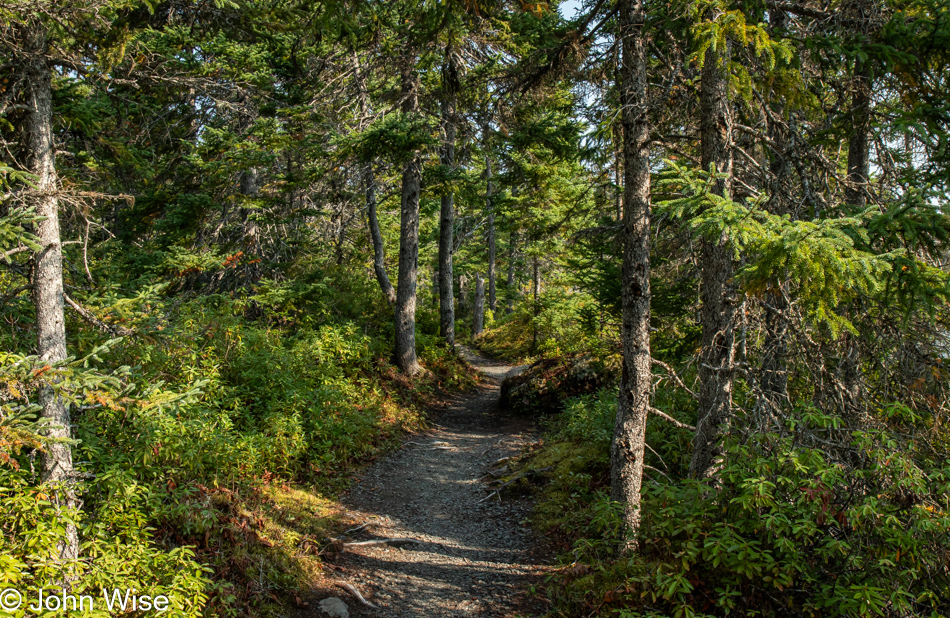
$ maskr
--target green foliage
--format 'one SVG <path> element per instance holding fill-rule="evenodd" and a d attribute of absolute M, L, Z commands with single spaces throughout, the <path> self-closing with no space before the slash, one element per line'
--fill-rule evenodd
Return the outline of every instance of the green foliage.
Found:
<path fill-rule="evenodd" d="M 915 460 L 910 452 L 899 450 L 886 433 L 853 433 L 854 446 L 867 457 L 867 464 L 856 471 L 830 459 L 824 451 L 775 435 L 761 435 L 746 443 L 730 442 L 719 489 L 690 480 L 658 487 L 647 493 L 645 526 L 641 540 L 645 549 L 643 560 L 658 562 L 655 572 L 629 579 L 631 598 L 642 599 L 671 617 L 755 611 L 764 616 L 785 614 L 847 616 L 908 615 L 945 615 L 950 584 L 946 577 L 945 539 L 950 530 L 947 496 L 949 470 L 941 463 Z M 828 427 L 829 418 L 812 410 L 804 415 L 804 422 Z M 629 616 L 653 614 L 628 611 Z"/>
<path fill-rule="evenodd" d="M 112 291 L 92 299 L 100 313 L 151 334 L 101 345 L 86 337 L 78 340 L 92 347 L 84 357 L 37 370 L 36 358 L 5 354 L 2 361 L 5 398 L 0 409 L 0 497 L 2 503 L 0 580 L 14 582 L 23 591 L 52 586 L 63 574 L 63 565 L 49 561 L 67 519 L 44 495 L 31 470 L 46 440 L 34 420 L 37 388 L 51 384 L 73 407 L 74 459 L 92 482 L 76 488 L 85 505 L 76 514 L 85 562 L 76 567 L 76 591 L 100 593 L 102 585 L 161 591 L 176 599 L 173 616 L 197 616 L 211 608 L 218 615 L 267 615 L 280 610 L 274 599 L 311 578 L 320 558 L 299 548 L 302 542 L 316 551 L 322 541 L 316 531 L 331 526 L 335 516 L 322 502 L 303 508 L 314 497 L 298 496 L 291 510 L 278 506 L 290 490 L 284 483 L 305 483 L 331 495 L 347 485 L 350 471 L 381 448 L 391 447 L 402 432 L 421 426 L 421 415 L 386 366 L 387 345 L 346 320 L 316 323 L 331 316 L 324 304 L 334 292 L 328 279 L 315 278 L 317 283 L 267 284 L 254 296 L 235 300 L 218 294 L 175 303 L 160 297 L 162 286 L 147 288 L 130 297 Z M 459 361 L 433 340 L 420 348 L 422 360 L 434 370 L 433 378 L 449 389 L 472 385 L 472 376 L 459 370 Z M 281 317 L 273 322 L 295 327 L 254 326 L 243 314 L 251 308 Z M 246 582 L 261 582 L 260 569 L 267 571 L 261 593 L 252 593 Z M 287 512 L 296 512 L 301 525 L 282 522 Z M 121 368 L 107 374 L 95 369 L 104 364 Z"/>
<path fill-rule="evenodd" d="M 473 343 L 487 353 L 511 360 L 522 360 L 538 356 L 551 358 L 581 352 L 595 351 L 599 357 L 600 353 L 611 354 L 605 348 L 604 338 L 606 334 L 598 322 L 591 323 L 590 310 L 596 310 L 596 302 L 586 294 L 573 293 L 558 287 L 552 286 L 543 293 L 539 303 L 525 302 L 518 304 L 512 313 L 499 318 Z"/>
<path fill-rule="evenodd" d="M 594 395 L 589 395 L 571 399 L 566 402 L 561 417 L 557 422 L 557 429 L 554 435 L 555 439 L 578 442 L 589 441 L 600 453 L 609 454 L 610 446 L 613 439 L 617 405 L 617 394 L 611 389 L 605 389 Z"/>
<path fill-rule="evenodd" d="M 30 400 L 30 394 L 35 391 L 43 381 L 42 367 L 37 368 L 35 360 L 4 352 L 0 357 L 0 374 L 4 383 L 4 388 L 0 398 L 0 466 L 6 465 L 16 470 L 21 467 L 17 457 L 24 448 L 42 450 L 47 441 L 42 434 L 43 425 L 35 420 L 40 407 Z"/>
<path fill-rule="evenodd" d="M 397 162 L 403 162 L 427 146 L 435 145 L 438 141 L 427 121 L 424 118 L 399 112 L 394 112 L 378 119 L 365 130 L 343 141 L 343 150 L 341 154 L 354 154 L 360 161 L 373 162 L 381 153 L 385 153 Z"/>
<path fill-rule="evenodd" d="M 21 244 L 37 252 L 40 248 L 37 238 L 25 228 L 43 219 L 35 215 L 34 209 L 25 207 L 11 207 L 4 215 L 0 216 L 0 248 L 4 253 L 11 248 Z M 10 257 L 4 254 L 3 259 L 9 264 Z"/>
<path fill-rule="evenodd" d="M 852 217 L 806 221 L 771 214 L 754 201 L 741 205 L 713 191 L 717 171 L 691 170 L 668 161 L 669 170 L 657 181 L 659 191 L 676 196 L 657 203 L 657 209 L 683 219 L 689 228 L 699 236 L 709 239 L 728 238 L 737 257 L 744 256 L 747 263 L 736 273 L 748 294 L 759 294 L 769 287 L 776 288 L 785 281 L 794 282 L 796 297 L 814 323 L 827 325 L 835 335 L 843 328 L 853 330 L 851 323 L 837 311 L 839 306 L 859 294 L 875 294 L 883 288 L 885 275 L 891 268 L 891 263 L 905 253 L 903 249 L 874 254 L 856 246 L 855 238 L 865 247 L 868 243 L 867 223 L 873 208 Z"/>
<path fill-rule="evenodd" d="M 109 2 L 0 7 L 9 31 L 0 43 L 0 139 L 6 145 L 0 163 L 0 251 L 6 254 L 0 275 L 0 415 L 0 582 L 32 590 L 74 577 L 77 593 L 107 585 L 172 591 L 176 615 L 265 616 L 287 613 L 274 602 L 308 586 L 320 564 L 319 546 L 337 522 L 332 500 L 358 466 L 424 423 L 420 408 L 433 393 L 472 386 L 474 375 L 437 337 L 439 316 L 428 281 L 435 263 L 439 195 L 455 194 L 455 275 L 487 272 L 486 227 L 493 215 L 499 302 L 513 301 L 510 316 L 495 310 L 476 346 L 509 359 L 543 358 L 536 385 L 547 389 L 544 407 L 561 410 L 526 466 L 548 478 L 535 519 L 561 551 L 562 568 L 549 589 L 566 614 L 751 615 L 946 615 L 946 505 L 947 422 L 947 218 L 949 17 L 946 0 L 889 0 L 866 11 L 849 3 L 792 8 L 710 0 L 645 5 L 652 153 L 695 162 L 702 123 L 697 103 L 706 50 L 714 49 L 731 88 L 737 187 L 758 198 L 737 203 L 710 190 L 719 173 L 669 164 L 654 177 L 651 273 L 651 355 L 669 366 L 656 369 L 651 405 L 694 423 L 702 267 L 690 247 L 694 239 L 730 242 L 742 291 L 733 406 L 748 406 L 762 385 L 764 304 L 781 295 L 787 324 L 788 420 L 778 434 L 748 432 L 745 416 L 731 426 L 722 478 L 713 486 L 686 481 L 691 433 L 650 417 L 641 555 L 616 556 L 624 527 L 606 489 L 616 396 L 612 389 L 564 400 L 582 389 L 557 381 L 578 357 L 612 378 L 620 373 L 623 142 L 620 85 L 623 46 L 601 44 L 616 27 L 616 2 L 588 2 L 571 22 L 544 2 L 204 3 Z M 36 320 L 27 296 L 36 217 L 28 207 L 33 188 L 21 125 L 30 113 L 19 36 L 25 22 L 47 25 L 66 290 L 88 313 L 66 311 L 69 360 L 47 366 L 35 359 Z M 373 182 L 389 271 L 396 261 L 401 165 L 414 154 L 423 162 L 416 334 L 425 376 L 411 381 L 391 368 L 392 312 L 372 278 L 372 249 L 364 225 L 367 183 Z M 37 416 L 38 390 L 48 386 L 70 403 L 81 509 L 59 510 L 35 471 L 49 440 Z M 858 68 L 872 78 L 868 209 L 845 204 Z M 838 407 L 848 359 L 856 361 L 862 410 L 875 431 L 844 432 L 841 419 L 807 407 Z M 447 83 L 457 93 L 455 169 L 438 161 Z M 83 560 L 69 569 L 50 559 L 68 521 L 79 526 Z M 419 77 L 418 113 L 402 113 L 400 72 L 408 68 Z M 766 195 L 780 186 L 795 218 L 770 215 Z M 133 331 L 124 340 L 106 342 L 89 318 Z M 533 271 L 543 292 L 531 294 Z"/>
<path fill-rule="evenodd" d="M 751 22 L 744 12 L 718 0 L 706 0 L 687 4 L 687 9 L 694 21 L 692 34 L 698 44 L 690 58 L 701 69 L 706 61 L 706 51 L 711 49 L 719 54 L 721 59 L 731 70 L 732 87 L 748 102 L 753 98 L 753 74 L 740 62 L 731 62 L 727 52 L 732 44 L 750 48 L 763 63 L 764 72 L 768 74 L 793 60 L 795 51 L 791 41 L 770 36 L 769 29 L 757 20 Z M 703 18 L 711 14 L 713 19 Z"/>
<path fill-rule="evenodd" d="M 39 362 L 37 358 L 4 354 L 0 366 L 6 391 L 0 414 L 0 464 L 0 506 L 0 556 L 0 581 L 8 582 L 28 598 L 35 598 L 40 588 L 56 589 L 64 577 L 71 577 L 74 593 L 100 596 L 102 587 L 134 588 L 167 595 L 172 602 L 168 615 L 187 617 L 200 616 L 209 582 L 205 570 L 188 547 L 163 548 L 155 543 L 147 507 L 149 489 L 128 465 L 111 471 L 107 457 L 98 457 L 93 469 L 98 498 L 92 501 L 93 507 L 83 511 L 67 511 L 54 502 L 52 489 L 36 482 L 34 459 L 51 441 L 43 435 L 45 426 L 34 421 L 38 407 L 35 403 L 39 388 L 48 388 L 82 412 L 78 413 L 76 448 L 81 457 L 93 455 L 96 431 L 110 427 L 108 423 L 84 432 L 95 409 L 122 410 L 116 400 L 127 400 L 133 387 L 126 382 L 128 367 L 122 367 L 106 375 L 94 368 L 118 341 L 111 341 L 95 348 L 84 357 L 50 365 Z M 68 522 L 76 523 L 81 535 L 81 552 L 90 559 L 73 565 L 56 560 L 58 545 Z M 155 397 L 155 406 L 187 400 L 187 395 Z M 101 605 L 96 611 L 81 614 L 92 616 L 109 615 Z M 74 490 L 80 495 L 86 494 L 87 487 L 81 483 Z M 116 435 L 125 437 L 119 422 Z M 118 453 L 109 450 L 110 458 Z"/>
<path fill-rule="evenodd" d="M 853 432 L 851 446 L 866 462 L 856 470 L 831 456 L 824 449 L 806 445 L 810 436 L 832 432 L 840 421 L 813 409 L 803 409 L 788 429 L 795 436 L 764 433 L 726 439 L 726 464 L 716 485 L 685 479 L 673 481 L 648 469 L 644 483 L 643 522 L 638 553 L 622 559 L 614 553 L 623 535 L 620 513 L 603 489 L 609 480 L 609 450 L 616 400 L 612 392 L 570 400 L 560 416 L 552 420 L 545 444 L 528 458 L 525 469 L 549 469 L 549 483 L 541 491 L 535 523 L 556 538 L 565 568 L 552 576 L 547 592 L 565 612 L 629 616 L 813 615 L 817 616 L 946 615 L 949 586 L 945 540 L 950 532 L 950 472 L 945 463 L 897 444 L 886 431 Z M 647 440 L 663 451 L 666 439 L 651 425 Z"/>
<path fill-rule="evenodd" d="M 950 219 L 945 213 L 937 195 L 931 190 L 910 188 L 886 209 L 874 213 L 867 219 L 867 237 L 862 239 L 871 250 L 895 252 L 890 269 L 885 278 L 882 296 L 887 304 L 893 299 L 907 316 L 914 311 L 926 311 L 933 319 L 938 307 L 945 305 L 950 298 L 950 279 L 944 270 L 932 264 L 934 258 L 941 254 L 942 248 L 950 238 Z"/>

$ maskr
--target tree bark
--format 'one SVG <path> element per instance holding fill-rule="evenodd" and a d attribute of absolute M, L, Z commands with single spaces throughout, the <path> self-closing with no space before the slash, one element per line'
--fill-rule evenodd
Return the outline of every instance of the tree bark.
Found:
<path fill-rule="evenodd" d="M 385 248 L 378 220 L 377 209 L 377 202 L 375 188 L 375 177 L 370 163 L 366 163 L 363 167 L 362 172 L 367 208 L 368 225 L 372 241 L 374 255 L 373 264 L 375 275 L 381 290 L 390 305 L 395 305 L 396 299 L 396 293 L 389 279 L 385 264 Z"/>
<path fill-rule="evenodd" d="M 532 265 L 532 283 L 533 305 L 533 314 L 535 319 L 532 322 L 532 352 L 537 352 L 539 336 L 537 320 L 541 312 L 540 296 L 541 298 L 541 282 L 539 256 L 534 255 Z"/>
<path fill-rule="evenodd" d="M 615 193 L 615 216 L 617 223 L 622 225 L 623 221 L 623 203 L 624 181 L 623 163 L 624 155 L 623 151 L 624 145 L 623 121 L 619 122 L 614 129 L 615 148 L 614 159 Z M 622 78 L 618 73 L 618 80 Z"/>
<path fill-rule="evenodd" d="M 866 194 L 869 175 L 869 155 L 870 121 L 872 78 L 870 63 L 856 60 L 854 69 L 851 114 L 852 130 L 850 135 L 847 166 L 849 183 L 846 189 L 846 201 L 860 207 L 866 206 Z"/>
<path fill-rule="evenodd" d="M 441 198 L 438 259 L 439 265 L 440 334 L 448 347 L 453 347 L 455 342 L 455 322 L 453 278 L 454 228 L 454 193 L 450 191 L 445 193 Z M 455 119 L 456 109 L 456 94 L 453 86 L 454 80 L 448 78 L 443 80 L 447 92 L 443 102 L 443 117 L 444 139 L 441 157 L 443 166 L 451 170 L 455 169 L 455 151 L 456 129 Z M 449 58 L 446 63 L 452 63 Z"/>
<path fill-rule="evenodd" d="M 376 181 L 371 162 L 366 162 L 361 169 L 362 181 L 366 200 L 367 220 L 374 252 L 373 266 L 375 275 L 380 288 L 390 305 L 396 305 L 396 292 L 389 279 L 385 264 L 385 247 L 378 220 L 376 190 Z M 359 99 L 361 112 L 364 118 L 369 117 L 370 111 L 364 74 L 361 70 L 358 54 L 354 53 L 353 58 L 356 71 L 355 83 Z"/>
<path fill-rule="evenodd" d="M 61 238 L 58 215 L 58 188 L 52 121 L 52 95 L 51 72 L 45 58 L 47 47 L 45 28 L 37 24 L 23 26 L 25 105 L 26 109 L 21 134 L 21 145 L 28 170 L 35 176 L 35 188 L 30 195 L 37 215 L 45 218 L 36 224 L 36 232 L 41 250 L 34 254 L 33 279 L 33 292 L 36 311 L 37 353 L 42 363 L 53 364 L 67 358 L 65 325 Z M 43 460 L 43 480 L 55 487 L 55 499 L 59 508 L 71 509 L 79 506 L 73 490 L 74 472 L 70 445 L 60 441 L 47 445 Z M 70 414 L 66 403 L 49 385 L 39 388 L 40 417 L 49 422 L 48 436 L 56 440 L 71 439 Z M 64 537 L 57 545 L 60 559 L 74 559 L 78 557 L 78 535 L 75 525 L 67 524 Z"/>
<path fill-rule="evenodd" d="M 515 261 L 517 253 L 516 247 L 517 245 L 517 234 L 512 230 L 509 236 L 508 258 L 506 286 L 506 314 L 511 314 L 513 311 L 513 307 L 516 294 L 515 287 Z"/>
<path fill-rule="evenodd" d="M 643 0 L 622 0 L 619 4 L 620 35 L 622 43 L 621 69 L 619 73 L 622 111 L 624 188 L 623 203 L 622 330 L 623 363 L 615 429 L 611 450 L 611 498 L 624 504 L 624 520 L 628 533 L 627 550 L 635 549 L 641 520 L 640 502 L 644 457 L 646 424 L 652 387 L 650 340 L 650 221 L 651 217 L 650 150 L 645 41 L 642 29 L 645 20 Z"/>
<path fill-rule="evenodd" d="M 869 62 L 856 60 L 855 65 L 851 108 L 852 130 L 849 140 L 848 161 L 848 185 L 846 189 L 846 202 L 861 208 L 866 207 L 869 176 L 869 150 L 871 121 L 871 97 L 873 82 L 872 68 Z M 863 391 L 861 365 L 861 351 L 859 343 L 854 334 L 846 333 L 844 337 L 843 352 L 838 371 L 843 391 L 844 413 L 852 423 L 858 426 L 866 426 L 872 421 L 861 401 Z"/>
<path fill-rule="evenodd" d="M 763 431 L 767 424 L 777 417 L 787 402 L 789 321 L 787 316 L 788 304 L 786 300 L 786 281 L 776 282 L 776 288 L 768 291 L 765 296 L 765 327 L 760 378 L 760 390 L 757 403 L 757 416 Z M 774 121 L 769 128 L 771 142 L 770 161 L 771 183 L 768 210 L 774 215 L 796 217 L 791 201 L 793 189 L 788 128 Z M 776 9 L 771 16 L 771 27 L 779 37 L 787 25 L 787 13 Z M 775 104 L 773 115 L 785 117 L 784 103 Z"/>
<path fill-rule="evenodd" d="M 492 174 L 491 161 L 490 156 L 486 154 L 486 201 L 487 223 L 486 237 L 488 248 L 488 265 L 487 269 L 488 281 L 488 305 L 493 313 L 496 309 L 496 240 L 495 217 L 492 200 L 492 183 L 491 178 Z M 487 137 L 486 139 L 486 149 L 487 147 Z M 485 130 L 487 134 L 487 125 Z"/>
<path fill-rule="evenodd" d="M 485 296 L 485 281 L 481 274 L 477 272 L 476 277 L 476 284 L 474 302 L 472 330 L 474 336 L 478 336 L 483 332 L 484 326 Z"/>
<path fill-rule="evenodd" d="M 396 364 L 402 372 L 408 375 L 414 375 L 422 371 L 416 355 L 415 338 L 415 316 L 417 297 L 417 286 L 420 188 L 421 180 L 421 155 L 415 151 L 404 164 L 402 178 L 399 262 L 397 291 L 395 307 L 395 348 Z M 415 71 L 414 54 L 410 54 L 410 59 L 402 70 L 403 111 L 409 114 L 418 114 L 418 77 Z"/>
<path fill-rule="evenodd" d="M 462 274 L 459 278 L 458 289 L 458 306 L 460 319 L 463 319 L 468 313 L 468 279 L 466 275 Z"/>
<path fill-rule="evenodd" d="M 732 245 L 724 231 L 718 238 L 703 238 L 701 249 L 701 313 L 702 343 L 699 371 L 700 389 L 697 429 L 693 442 L 694 449 L 689 474 L 694 478 L 708 479 L 716 475 L 722 465 L 721 440 L 731 421 L 734 372 L 736 296 Z M 708 170 L 712 164 L 717 173 L 725 175 L 716 182 L 715 192 L 721 196 L 730 197 L 733 164 L 731 106 L 728 94 L 727 64 L 729 52 L 728 45 L 724 53 L 707 48 L 701 79 L 701 147 L 703 168 Z"/>

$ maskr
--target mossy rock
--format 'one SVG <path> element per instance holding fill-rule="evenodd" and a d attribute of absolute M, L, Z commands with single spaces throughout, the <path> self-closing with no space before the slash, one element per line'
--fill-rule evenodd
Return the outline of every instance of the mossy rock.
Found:
<path fill-rule="evenodd" d="M 594 393 L 608 385 L 609 381 L 603 370 L 599 370 L 594 364 L 590 355 L 574 355 L 555 358 L 541 359 L 519 374 L 507 377 L 501 385 L 500 404 L 507 409 L 521 415 L 537 415 L 554 413 L 560 411 L 565 400 L 576 396 Z"/>

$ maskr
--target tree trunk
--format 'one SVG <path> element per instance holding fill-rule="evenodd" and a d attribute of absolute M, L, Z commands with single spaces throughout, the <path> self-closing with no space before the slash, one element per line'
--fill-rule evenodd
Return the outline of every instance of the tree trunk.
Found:
<path fill-rule="evenodd" d="M 702 345 L 698 370 L 700 383 L 698 419 L 690 470 L 694 478 L 707 479 L 716 475 L 722 464 L 721 439 L 731 420 L 732 395 L 734 375 L 736 293 L 733 281 L 734 271 L 732 245 L 727 235 L 723 233 L 717 238 L 703 238 L 701 248 L 701 311 Z M 715 183 L 716 194 L 728 197 L 731 191 L 732 169 L 732 124 L 727 75 L 728 47 L 723 55 L 709 47 L 706 52 L 701 79 L 701 147 L 703 168 L 708 169 L 714 164 L 717 173 L 726 175 Z"/>
<path fill-rule="evenodd" d="M 493 313 L 496 309 L 496 241 L 495 218 L 492 201 L 492 188 L 491 177 L 492 173 L 490 156 L 486 155 L 486 173 L 487 177 L 486 186 L 486 200 L 487 222 L 486 238 L 488 246 L 488 305 Z"/>
<path fill-rule="evenodd" d="M 415 339 L 415 318 L 417 289 L 420 184 L 421 180 L 421 157 L 417 151 L 405 162 L 402 177 L 399 262 L 397 292 L 395 308 L 395 348 L 396 364 L 403 373 L 412 376 L 421 370 L 416 354 Z M 402 71 L 403 112 L 415 115 L 418 111 L 418 77 L 415 72 L 414 54 L 410 54 L 410 59 Z"/>
<path fill-rule="evenodd" d="M 375 188 L 375 179 L 371 164 L 367 163 L 363 167 L 362 173 L 366 199 L 368 225 L 372 241 L 374 254 L 373 264 L 375 275 L 381 290 L 389 303 L 394 306 L 396 300 L 396 293 L 388 277 L 385 265 L 385 249 L 377 214 L 377 204 Z"/>
<path fill-rule="evenodd" d="M 780 281 L 775 289 L 769 290 L 765 296 L 765 313 L 760 388 L 757 405 L 758 422 L 763 430 L 778 416 L 787 401 L 788 372 L 787 368 L 789 324 L 787 315 L 786 282 Z M 770 198 L 767 206 L 770 213 L 777 215 L 789 215 L 793 220 L 796 216 L 791 203 L 793 187 L 792 178 L 792 167 L 789 160 L 790 150 L 790 141 L 787 128 L 774 121 L 769 130 L 771 139 L 770 166 L 771 177 Z M 772 29 L 780 36 L 787 23 L 787 13 L 777 10 L 771 15 Z M 777 103 L 773 113 L 781 118 L 785 115 L 784 103 Z"/>
<path fill-rule="evenodd" d="M 537 319 L 540 315 L 541 311 L 540 296 L 541 298 L 541 285 L 539 261 L 539 256 L 534 255 L 532 265 L 532 282 L 533 304 L 533 314 L 535 319 L 532 322 L 532 352 L 536 352 L 538 348 L 539 338 Z"/>
<path fill-rule="evenodd" d="M 869 175 L 869 151 L 872 78 L 870 63 L 856 60 L 855 65 L 851 112 L 852 130 L 850 134 L 847 166 L 849 182 L 846 191 L 846 201 L 860 207 L 866 206 L 866 194 Z"/>
<path fill-rule="evenodd" d="M 616 145 L 614 156 L 615 196 L 615 217 L 618 224 L 622 224 L 623 220 L 623 203 L 624 181 L 623 163 L 624 155 L 623 153 L 624 135 L 623 123 L 621 118 L 621 123 L 618 123 L 614 131 L 614 137 Z M 618 75 L 618 81 L 621 76 Z"/>
<path fill-rule="evenodd" d="M 476 284 L 474 302 L 472 331 L 474 336 L 478 336 L 483 332 L 484 326 L 485 296 L 485 281 L 479 272 L 476 275 Z"/>
<path fill-rule="evenodd" d="M 871 99 L 873 77 L 870 62 L 856 60 L 851 108 L 852 130 L 849 140 L 848 161 L 848 185 L 846 189 L 846 202 L 862 208 L 866 206 L 869 175 L 869 158 Z M 861 350 L 855 335 L 847 332 L 844 336 L 842 357 L 838 371 L 843 391 L 844 412 L 851 422 L 858 426 L 867 426 L 871 419 L 861 401 L 862 395 Z"/>
<path fill-rule="evenodd" d="M 623 130 L 624 183 L 622 289 L 622 335 L 623 363 L 615 430 L 611 451 L 611 498 L 624 504 L 624 520 L 629 534 L 626 549 L 634 549 L 641 519 L 640 500 L 644 458 L 646 424 L 652 387 L 650 343 L 650 147 L 645 46 L 642 29 L 645 18 L 642 0 L 622 0 L 619 5 L 620 33 L 622 44 L 622 66 L 619 72 Z"/>
<path fill-rule="evenodd" d="M 245 248 L 245 252 L 251 259 L 245 269 L 246 276 L 249 281 L 254 281 L 260 278 L 262 253 L 259 225 L 254 213 L 255 209 L 242 207 L 240 211 L 242 217 L 243 235 L 242 243 Z M 240 185 L 241 194 L 247 198 L 255 199 L 259 192 L 259 172 L 254 166 L 241 174 Z"/>
<path fill-rule="evenodd" d="M 454 193 L 448 192 L 441 197 L 438 261 L 439 266 L 440 335 L 448 347 L 453 347 L 455 342 L 455 320 L 453 282 L 454 220 Z M 444 141 L 441 156 L 443 166 L 451 170 L 455 169 L 455 151 L 456 129 L 455 121 L 456 107 L 456 95 L 452 79 L 444 79 L 444 85 L 447 91 L 443 104 Z M 452 63 L 450 58 L 446 63 Z"/>
<path fill-rule="evenodd" d="M 47 50 L 46 33 L 42 26 L 34 24 L 23 28 L 25 59 L 23 64 L 26 108 L 21 134 L 21 144 L 29 171 L 35 175 L 35 189 L 31 191 L 31 199 L 37 215 L 45 218 L 36 224 L 36 232 L 41 248 L 34 256 L 33 277 L 33 291 L 36 310 L 37 353 L 42 363 L 53 364 L 67 358 L 64 310 L 64 296 L 61 241 L 58 214 L 58 189 L 52 121 L 52 95 L 51 72 L 44 58 Z M 72 509 L 79 506 L 72 487 L 74 474 L 70 444 L 55 442 L 47 446 L 43 459 L 43 480 L 55 488 L 54 498 L 58 508 Z M 49 422 L 48 436 L 58 440 L 71 439 L 69 406 L 48 385 L 39 389 L 40 417 Z M 78 558 L 78 535 L 75 525 L 67 523 L 64 538 L 57 544 L 60 559 L 68 560 Z"/>
<path fill-rule="evenodd" d="M 513 311 L 513 307 L 516 293 L 515 288 L 515 261 L 517 253 L 516 249 L 517 241 L 517 236 L 515 232 L 511 231 L 509 237 L 508 260 L 507 268 L 506 291 L 506 314 L 511 314 Z"/>
<path fill-rule="evenodd" d="M 378 220 L 376 192 L 376 181 L 371 162 L 366 162 L 361 169 L 362 181 L 366 198 L 367 220 L 374 252 L 373 264 L 375 275 L 381 290 L 391 306 L 396 304 L 396 293 L 389 279 L 385 264 L 385 247 Z M 361 70 L 358 54 L 353 53 L 353 59 L 356 73 L 355 81 L 361 112 L 364 118 L 368 117 L 370 112 L 364 74 Z"/>
<path fill-rule="evenodd" d="M 459 276 L 458 293 L 458 306 L 460 319 L 463 319 L 468 313 L 468 295 L 467 290 L 468 278 L 463 274 Z"/>

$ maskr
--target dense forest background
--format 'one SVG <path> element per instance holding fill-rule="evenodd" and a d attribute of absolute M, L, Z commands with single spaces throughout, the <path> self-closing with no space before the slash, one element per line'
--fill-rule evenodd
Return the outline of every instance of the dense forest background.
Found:
<path fill-rule="evenodd" d="M 533 366 L 505 391 L 512 411 L 542 417 L 544 438 L 519 464 L 544 483 L 512 483 L 538 500 L 534 523 L 557 547 L 559 565 L 539 592 L 561 616 L 950 616 L 950 366 L 947 190 L 950 179 L 950 5 L 944 0 L 587 0 L 565 18 L 555 3 L 516 1 L 0 0 L 0 586 L 27 591 L 68 585 L 76 593 L 110 587 L 168 590 L 174 616 L 277 616 L 321 565 L 321 549 L 339 519 L 334 500 L 360 465 L 426 425 L 426 407 L 436 394 L 468 388 L 477 379 L 456 353 L 457 342 Z"/>

